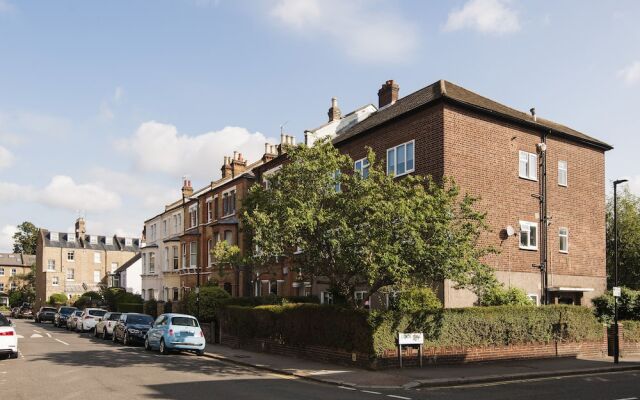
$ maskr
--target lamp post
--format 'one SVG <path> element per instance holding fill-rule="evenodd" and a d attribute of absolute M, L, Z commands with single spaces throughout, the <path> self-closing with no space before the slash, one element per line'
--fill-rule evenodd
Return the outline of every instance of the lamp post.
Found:
<path fill-rule="evenodd" d="M 614 284 L 617 289 L 618 286 L 618 239 L 617 216 L 617 185 L 627 182 L 627 179 L 620 179 L 613 182 L 614 190 Z M 619 339 L 618 316 L 618 304 L 617 297 L 614 292 L 614 363 L 619 363 Z"/>

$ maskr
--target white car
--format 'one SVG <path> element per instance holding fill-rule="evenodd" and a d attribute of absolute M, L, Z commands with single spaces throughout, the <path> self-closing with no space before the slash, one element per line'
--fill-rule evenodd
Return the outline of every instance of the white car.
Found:
<path fill-rule="evenodd" d="M 82 313 L 77 322 L 74 329 L 78 332 L 90 331 L 95 328 L 99 318 L 101 318 L 108 312 L 102 309 L 96 308 L 86 308 Z"/>
<path fill-rule="evenodd" d="M 0 314 L 0 354 L 8 354 L 10 358 L 18 358 L 18 341 L 17 334 L 13 325 L 4 315 Z"/>
<path fill-rule="evenodd" d="M 95 327 L 94 334 L 95 337 L 101 337 L 105 340 L 113 334 L 113 328 L 119 319 L 121 314 L 122 313 L 116 312 L 107 312 L 103 317 L 99 318 L 98 322 Z"/>

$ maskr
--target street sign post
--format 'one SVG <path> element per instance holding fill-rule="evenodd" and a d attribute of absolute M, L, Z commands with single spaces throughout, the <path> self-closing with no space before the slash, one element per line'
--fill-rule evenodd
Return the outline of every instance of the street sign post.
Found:
<path fill-rule="evenodd" d="M 402 360 L 402 346 L 418 347 L 419 357 L 419 364 L 421 368 L 423 365 L 423 353 L 424 333 L 406 333 L 398 332 L 398 350 L 399 364 L 401 369 L 403 367 Z"/>

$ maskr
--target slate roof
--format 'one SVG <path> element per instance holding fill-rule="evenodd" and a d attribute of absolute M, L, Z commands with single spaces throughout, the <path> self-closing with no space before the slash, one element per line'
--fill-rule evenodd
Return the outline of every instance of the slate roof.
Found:
<path fill-rule="evenodd" d="M 611 150 L 612 146 L 581 132 L 552 121 L 538 117 L 536 121 L 529 113 L 519 111 L 477 94 L 462 87 L 444 80 L 440 80 L 426 87 L 397 100 L 394 104 L 380 109 L 361 122 L 345 130 L 334 139 L 334 143 L 339 143 L 407 113 L 440 100 L 450 101 L 460 105 L 470 107 L 478 111 L 500 117 L 509 119 L 517 123 L 524 124 L 533 128 L 551 130 L 551 134 L 567 138 L 606 150 Z"/>
<path fill-rule="evenodd" d="M 35 255 L 30 255 L 15 253 L 0 253 L 0 266 L 16 266 L 29 267 L 35 263 Z"/>
<path fill-rule="evenodd" d="M 87 249 L 113 251 L 125 251 L 138 252 L 140 247 L 140 239 L 133 238 L 130 246 L 125 245 L 126 239 L 123 237 L 112 236 L 112 244 L 107 244 L 106 240 L 107 236 L 96 235 L 84 235 L 69 241 L 69 236 L 72 234 L 66 233 L 58 232 L 58 240 L 51 240 L 51 232 L 42 228 L 42 233 L 45 247 L 54 247 L 71 249 L 76 248 L 80 249 L 84 248 Z M 90 236 L 94 236 L 98 239 L 96 243 L 91 243 Z"/>

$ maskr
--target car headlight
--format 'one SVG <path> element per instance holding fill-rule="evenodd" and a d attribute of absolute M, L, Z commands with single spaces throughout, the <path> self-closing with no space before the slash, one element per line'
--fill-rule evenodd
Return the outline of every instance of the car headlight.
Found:
<path fill-rule="evenodd" d="M 135 334 L 140 334 L 141 332 L 140 330 L 136 329 L 128 329 L 128 333 Z"/>

